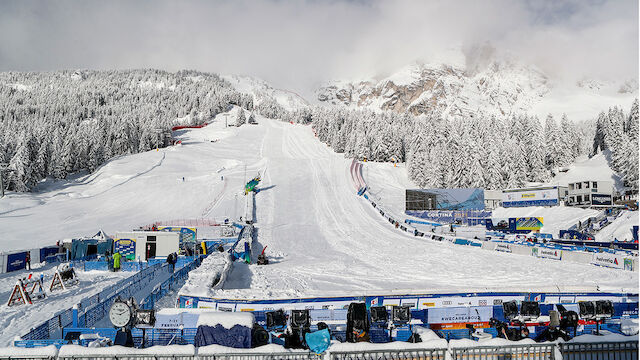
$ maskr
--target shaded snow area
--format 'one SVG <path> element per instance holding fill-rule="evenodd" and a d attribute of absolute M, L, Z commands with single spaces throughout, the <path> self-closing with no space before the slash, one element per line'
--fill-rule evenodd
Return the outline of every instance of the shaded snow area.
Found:
<path fill-rule="evenodd" d="M 51 318 L 57 313 L 78 304 L 84 299 L 102 291 L 107 287 L 126 277 L 133 275 L 133 272 L 120 272 L 90 271 L 84 272 L 76 269 L 76 273 L 80 282 L 78 286 L 70 287 L 66 290 L 59 290 L 52 293 L 48 292 L 48 287 L 55 272 L 55 265 L 44 265 L 35 270 L 33 276 L 39 277 L 40 273 L 44 274 L 44 285 L 47 296 L 44 300 L 34 300 L 32 305 L 16 305 L 9 307 L 7 303 L 14 286 L 19 278 L 28 276 L 29 272 L 25 270 L 10 273 L 0 274 L 0 280 L 3 284 L 0 288 L 0 330 L 0 346 L 9 346 L 13 341 L 15 336 L 22 335 Z"/>
<path fill-rule="evenodd" d="M 559 238 L 559 230 L 565 230 L 578 223 L 578 221 L 584 222 L 590 218 L 599 215 L 601 211 L 590 209 L 584 209 L 575 207 L 563 206 L 557 206 L 553 207 L 534 207 L 512 208 L 505 208 L 499 207 L 493 211 L 492 216 L 496 218 L 525 217 L 543 217 L 543 226 L 540 231 L 543 233 L 551 233 L 555 238 Z"/>
<path fill-rule="evenodd" d="M 402 292 L 409 293 L 494 290 L 501 291 L 545 291 L 584 290 L 638 291 L 638 273 L 497 252 L 485 251 L 417 238 L 398 231 L 390 224 L 364 199 L 356 195 L 349 171 L 350 161 L 316 139 L 310 126 L 286 123 L 257 117 L 258 124 L 224 129 L 224 118 L 219 116 L 212 124 L 201 129 L 187 129 L 176 132 L 183 145 L 114 159 L 92 174 L 73 181 L 51 183 L 42 191 L 32 194 L 11 194 L 0 202 L 0 225 L 6 238 L 2 246 L 13 249 L 52 244 L 57 239 L 90 234 L 100 227 L 110 234 L 160 220 L 188 218 L 238 218 L 250 204 L 243 194 L 243 184 L 260 172 L 262 179 L 256 197 L 256 238 L 253 259 L 265 246 L 270 265 L 262 266 L 235 263 L 222 289 L 211 289 L 209 283 L 193 290 L 221 298 L 278 298 Z M 365 176 L 372 179 L 372 191 L 402 203 L 400 194 L 409 184 L 404 169 L 388 164 L 375 165 L 365 164 Z M 587 214 L 567 216 L 566 223 L 579 219 Z M 541 214 L 553 218 L 556 214 Z"/>
<path fill-rule="evenodd" d="M 178 294 L 188 294 L 194 296 L 210 296 L 213 289 L 218 288 L 217 284 L 223 284 L 232 264 L 231 255 L 227 252 L 222 253 L 218 252 L 214 252 L 204 259 L 200 266 L 189 273 L 188 278 L 180 290 Z"/>
<path fill-rule="evenodd" d="M 640 213 L 637 211 L 623 211 L 613 222 L 604 228 L 595 235 L 596 241 L 608 242 L 613 241 L 616 239 L 620 241 L 630 241 L 634 238 L 631 231 L 633 226 L 639 225 L 640 221 Z"/>

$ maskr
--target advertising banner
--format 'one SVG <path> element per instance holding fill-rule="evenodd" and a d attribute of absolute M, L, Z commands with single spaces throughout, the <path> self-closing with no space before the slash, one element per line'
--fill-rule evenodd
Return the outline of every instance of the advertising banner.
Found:
<path fill-rule="evenodd" d="M 530 230 L 534 231 L 539 230 L 543 227 L 543 217 L 522 217 L 520 218 L 516 218 L 516 230 Z"/>
<path fill-rule="evenodd" d="M 114 253 L 120 253 L 125 259 L 130 260 L 135 260 L 136 239 L 114 239 Z"/>
<path fill-rule="evenodd" d="M 479 188 L 457 188 L 455 189 L 420 189 L 406 190 L 406 210 L 484 210 L 485 206 L 484 201 L 484 190 Z"/>
<path fill-rule="evenodd" d="M 9 272 L 24 269 L 26 266 L 26 256 L 27 252 L 19 252 L 21 253 L 16 253 L 7 255 L 7 260 L 6 271 Z"/>
<path fill-rule="evenodd" d="M 619 269 L 625 269 L 625 259 L 621 255 L 617 255 L 608 253 L 594 253 L 592 257 L 591 263 L 596 265 L 614 268 Z"/>
<path fill-rule="evenodd" d="M 591 194 L 592 205 L 605 205 L 605 206 L 609 205 L 613 205 L 612 195 L 608 194 Z"/>
<path fill-rule="evenodd" d="M 557 260 L 561 260 L 562 256 L 562 250 L 550 249 L 544 248 L 532 247 L 532 255 L 541 258 L 545 258 Z"/>
<path fill-rule="evenodd" d="M 472 323 L 488 326 L 489 321 L 493 316 L 493 306 L 483 306 L 481 307 L 460 307 L 438 308 L 434 308 L 427 310 L 427 321 L 432 329 L 447 329 L 462 328 L 461 324 Z"/>
<path fill-rule="evenodd" d="M 559 203 L 558 190 L 556 187 L 548 187 L 550 188 L 525 189 L 503 190 L 502 197 L 503 206 L 507 207 L 514 206 L 524 206 L 547 205 L 556 205 Z"/>
<path fill-rule="evenodd" d="M 490 220 L 492 225 L 492 229 L 499 230 L 508 230 L 509 228 L 509 219 L 507 218 L 491 218 Z"/>
<path fill-rule="evenodd" d="M 495 250 L 498 251 L 511 253 L 512 251 L 509 243 L 498 243 L 496 246 Z"/>
<path fill-rule="evenodd" d="M 177 232 L 181 233 L 181 241 L 192 242 L 196 241 L 197 237 L 197 229 L 188 227 L 170 226 L 158 226 L 158 230 L 162 231 Z"/>

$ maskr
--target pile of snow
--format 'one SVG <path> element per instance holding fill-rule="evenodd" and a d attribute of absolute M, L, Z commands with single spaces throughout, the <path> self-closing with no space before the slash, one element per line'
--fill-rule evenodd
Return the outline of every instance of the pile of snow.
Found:
<path fill-rule="evenodd" d="M 221 288 L 224 283 L 232 265 L 231 255 L 227 252 L 214 252 L 206 257 L 202 262 L 200 266 L 190 272 L 187 280 L 179 292 L 179 295 L 200 296 L 213 296 L 213 290 Z"/>
<path fill-rule="evenodd" d="M 197 326 L 209 326 L 213 327 L 220 325 L 226 329 L 230 329 L 236 325 L 252 328 L 255 320 L 253 313 L 249 312 L 226 312 L 208 311 L 200 314 L 197 322 Z"/>
<path fill-rule="evenodd" d="M 287 349 L 280 345 L 274 344 L 270 344 L 258 347 L 248 349 L 246 348 L 234 348 L 213 344 L 214 345 L 209 345 L 198 348 L 198 355 L 211 355 L 233 353 L 245 353 L 249 354 L 253 353 L 260 354 L 268 354 L 291 353 L 300 353 L 307 354 L 310 352 L 308 350 L 300 349 Z"/>
<path fill-rule="evenodd" d="M 45 347 L 28 348 L 16 347 L 0 347 L 0 355 L 4 357 L 19 359 L 20 358 L 28 358 L 32 357 L 37 358 L 54 358 L 58 354 L 58 350 L 54 345 L 50 345 Z"/>
<path fill-rule="evenodd" d="M 450 348 L 468 348 L 472 347 L 493 346 L 501 346 L 520 345 L 524 345 L 537 344 L 533 339 L 529 338 L 524 339 L 516 341 L 496 337 L 494 338 L 477 341 L 469 339 L 453 339 L 449 341 Z"/>
<path fill-rule="evenodd" d="M 579 335 L 568 341 L 568 343 L 582 343 L 615 342 L 619 342 L 638 341 L 638 336 L 628 336 L 620 334 L 612 333 L 602 335 L 590 335 L 592 334 Z"/>
<path fill-rule="evenodd" d="M 540 232 L 553 234 L 554 238 L 559 238 L 559 230 L 566 230 L 580 221 L 584 222 L 590 218 L 598 215 L 601 211 L 590 209 L 585 209 L 576 207 L 560 206 L 552 207 L 520 207 L 506 208 L 500 207 L 495 209 L 492 214 L 493 218 L 535 217 L 543 217 L 543 226 Z"/>
<path fill-rule="evenodd" d="M 195 347 L 192 345 L 178 345 L 156 346 L 141 349 L 119 346 L 114 346 L 102 348 L 91 348 L 78 345 L 63 345 L 59 351 L 58 356 L 63 357 L 68 357 L 90 355 L 102 356 L 113 355 L 169 355 L 167 354 L 182 356 L 195 356 Z"/>
<path fill-rule="evenodd" d="M 639 319 L 637 318 L 622 318 L 620 324 L 621 328 L 621 332 L 628 336 L 637 335 L 638 335 L 639 331 Z"/>

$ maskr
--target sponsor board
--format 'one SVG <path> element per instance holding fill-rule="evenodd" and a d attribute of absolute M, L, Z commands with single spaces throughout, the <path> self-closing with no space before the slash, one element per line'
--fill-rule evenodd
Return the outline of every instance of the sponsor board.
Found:
<path fill-rule="evenodd" d="M 498 251 L 511 253 L 512 251 L 510 244 L 506 243 L 497 243 L 495 250 Z"/>
<path fill-rule="evenodd" d="M 613 204 L 612 195 L 608 194 L 591 194 L 592 205 L 611 205 Z"/>
<path fill-rule="evenodd" d="M 7 255 L 6 272 L 10 272 L 18 270 L 23 269 L 26 267 L 26 256 L 27 252 L 19 252 L 21 253 L 16 253 Z"/>
<path fill-rule="evenodd" d="M 545 258 L 557 260 L 561 260 L 562 256 L 562 250 L 552 249 L 540 248 L 536 247 L 532 247 L 532 255 L 537 257 L 540 258 Z"/>
<path fill-rule="evenodd" d="M 173 232 L 177 232 L 181 234 L 181 241 L 191 242 L 196 241 L 197 235 L 197 229 L 188 227 L 170 226 L 159 226 L 157 230 L 164 231 Z"/>
<path fill-rule="evenodd" d="M 520 218 L 516 218 L 516 230 L 540 230 L 543 226 L 543 218 L 541 217 L 522 217 Z"/>
<path fill-rule="evenodd" d="M 493 315 L 493 306 L 478 306 L 476 307 L 461 307 L 439 308 L 432 308 L 427 311 L 427 323 L 433 328 L 448 329 L 465 327 L 463 326 L 456 326 L 456 324 L 464 324 L 468 323 L 481 324 L 488 324 Z"/>
<path fill-rule="evenodd" d="M 479 188 L 453 188 L 449 189 L 406 189 L 406 205 L 405 209 L 409 211 L 414 210 L 484 210 L 484 190 Z"/>
<path fill-rule="evenodd" d="M 506 191 L 503 191 L 502 196 L 502 202 L 526 202 L 544 200 L 558 200 L 558 188 L 543 188 L 541 189 L 522 189 Z"/>
<path fill-rule="evenodd" d="M 629 264 L 625 260 L 621 255 L 617 255 L 608 253 L 595 253 L 592 255 L 592 259 L 591 263 L 595 265 L 603 266 L 608 267 L 619 269 L 625 269 L 625 266 L 632 267 L 632 260 Z"/>

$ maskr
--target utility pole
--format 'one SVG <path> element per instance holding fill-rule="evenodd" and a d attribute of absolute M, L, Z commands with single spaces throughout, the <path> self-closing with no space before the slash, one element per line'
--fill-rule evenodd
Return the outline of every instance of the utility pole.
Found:
<path fill-rule="evenodd" d="M 8 163 L 0 163 L 0 198 L 4 197 L 5 194 L 4 191 L 3 176 L 2 178 L 3 172 L 8 166 Z"/>

